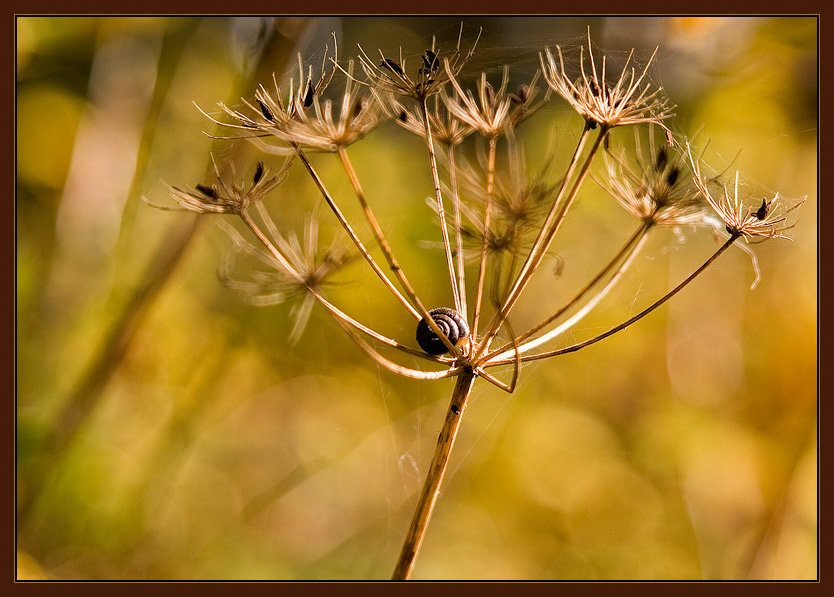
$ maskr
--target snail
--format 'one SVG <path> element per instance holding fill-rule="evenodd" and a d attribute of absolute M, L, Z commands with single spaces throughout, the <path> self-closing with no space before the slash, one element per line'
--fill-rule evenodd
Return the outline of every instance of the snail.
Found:
<path fill-rule="evenodd" d="M 456 345 L 459 341 L 469 336 L 470 331 L 467 323 L 456 311 L 450 308 L 441 307 L 431 310 L 429 314 L 452 344 Z M 417 344 L 428 354 L 436 356 L 450 352 L 443 342 L 432 330 L 425 320 L 421 320 L 418 324 L 416 334 Z"/>

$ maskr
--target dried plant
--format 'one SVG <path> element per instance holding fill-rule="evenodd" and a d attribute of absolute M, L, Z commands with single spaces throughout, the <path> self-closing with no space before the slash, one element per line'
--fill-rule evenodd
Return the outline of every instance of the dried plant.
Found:
<path fill-rule="evenodd" d="M 590 72 L 586 68 L 584 47 L 580 53 L 579 78 L 574 81 L 566 72 L 562 50 L 558 45 L 559 66 L 548 48 L 545 49 L 545 56 L 540 57 L 548 85 L 568 102 L 592 126 L 612 127 L 645 123 L 658 123 L 672 116 L 671 108 L 660 87 L 653 89 L 646 76 L 654 57 L 654 53 L 638 76 L 634 65 L 629 69 L 633 52 L 628 57 L 616 82 L 612 85 L 606 80 L 606 56 L 603 55 L 599 72 L 594 57 L 589 31 L 587 52 L 590 63 Z"/>
<path fill-rule="evenodd" d="M 577 351 L 627 328 L 673 297 L 741 238 L 785 238 L 799 202 L 790 205 L 778 196 L 756 200 L 749 208 L 739 192 L 738 174 L 730 188 L 718 178 L 702 175 L 702 162 L 685 142 L 683 151 L 665 124 L 674 114 L 661 88 L 650 85 L 647 73 L 655 54 L 641 70 L 632 65 L 632 54 L 613 83 L 606 78 L 607 57 L 595 58 L 590 36 L 577 65 L 567 65 L 557 45 L 558 64 L 549 47 L 541 54 L 541 68 L 516 92 L 509 92 L 510 70 L 504 69 L 497 89 L 489 81 L 489 73 L 481 73 L 474 91 L 465 89 L 462 75 L 477 42 L 463 53 L 460 40 L 452 53 L 444 54 L 433 45 L 420 58 L 416 71 L 382 53 L 376 61 L 360 48 L 359 62 L 365 79 L 357 80 L 353 60 L 341 65 L 335 56 L 323 64 L 318 79 L 299 61 L 298 74 L 284 95 L 274 78 L 274 92 L 261 86 L 241 110 L 219 104 L 224 117 L 211 120 L 254 142 L 264 152 L 289 156 L 275 176 L 260 162 L 250 183 L 239 184 L 222 180 L 188 189 L 170 187 L 177 208 L 209 214 L 231 214 L 240 218 L 259 246 L 231 230 L 235 248 L 256 258 L 266 270 L 243 282 L 224 269 L 221 277 L 231 286 L 251 293 L 262 304 L 300 298 L 292 339 L 297 340 L 313 305 L 322 306 L 369 357 L 393 373 L 420 380 L 457 379 L 437 443 L 393 576 L 397 580 L 410 576 L 443 481 L 449 457 L 475 382 L 480 379 L 513 393 L 523 363 Z M 437 220 L 446 263 L 443 275 L 452 306 L 428 306 L 397 259 L 371 204 L 353 167 L 347 149 L 388 117 L 423 138 L 434 190 L 427 215 Z M 544 261 L 601 152 L 605 170 L 592 176 L 636 220 L 634 229 L 600 270 L 564 304 L 548 305 L 549 314 L 531 328 L 518 330 L 509 321 L 526 288 Z M 627 273 L 652 231 L 660 227 L 707 227 L 718 218 L 724 226 L 715 233 L 728 235 L 718 249 L 677 286 L 628 319 L 591 338 L 554 349 L 553 344 L 595 308 Z M 388 337 L 338 307 L 326 297 L 328 278 L 352 258 L 361 258 L 414 321 L 417 339 Z M 291 163 L 300 162 L 356 251 L 349 257 L 343 248 L 318 249 L 317 215 L 310 217 L 304 240 L 281 233 L 269 213 L 267 195 L 280 185 Z M 518 135 L 521 124 L 545 102 L 559 95 L 583 118 L 571 158 L 554 176 L 555 158 L 531 177 Z M 335 153 L 361 208 L 365 223 L 349 221 L 305 152 L 309 150 Z M 635 127 L 636 151 L 609 147 L 611 130 L 627 126 Z M 455 152 L 472 136 L 481 144 L 481 160 L 461 160 Z M 336 77 L 345 79 L 339 109 L 324 93 Z M 379 264 L 358 231 L 367 226 L 386 264 Z M 397 361 L 397 354 L 420 358 L 426 366 L 414 369 Z M 507 380 L 491 372 L 509 366 L 512 372 Z M 506 145 L 508 159 L 498 160 L 499 142 Z M 547 93 L 536 87 L 540 79 L 547 83 Z"/>

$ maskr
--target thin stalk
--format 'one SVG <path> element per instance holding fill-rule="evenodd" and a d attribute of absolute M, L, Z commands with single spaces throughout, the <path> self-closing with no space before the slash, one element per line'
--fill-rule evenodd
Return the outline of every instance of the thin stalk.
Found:
<path fill-rule="evenodd" d="M 559 336 L 583 319 L 611 290 L 617 283 L 625 272 L 630 266 L 644 244 L 647 236 L 643 235 L 635 245 L 633 249 L 617 271 L 603 288 L 577 312 L 554 329 L 538 338 L 519 346 L 513 350 L 513 354 L 526 352 Z"/>
<path fill-rule="evenodd" d="M 104 343 L 98 348 L 95 356 L 81 378 L 76 383 L 49 431 L 41 452 L 36 458 L 31 474 L 27 473 L 28 479 L 21 478 L 18 505 L 18 524 L 22 524 L 42 491 L 47 478 L 63 458 L 74 436 L 103 398 L 102 392 L 121 362 L 128 349 L 135 331 L 141 324 L 144 315 L 165 287 L 191 241 L 197 223 L 193 217 L 177 225 L 156 251 L 129 301 L 106 334 Z M 153 95 L 149 102 L 138 150 L 135 170 L 127 197 L 135 197 L 147 171 L 150 153 L 148 149 L 153 143 L 166 96 L 176 75 L 187 41 L 194 33 L 199 25 L 199 20 L 186 20 L 184 26 L 179 32 L 162 36 Z M 132 209 L 130 201 L 125 207 L 125 211 Z"/>
<path fill-rule="evenodd" d="M 508 296 L 510 288 L 514 280 L 513 276 L 517 265 L 519 255 L 517 251 L 513 250 L 511 253 L 510 262 L 507 271 L 507 276 L 503 283 L 501 292 L 498 298 L 501 302 Z M 514 226 L 511 247 L 516 248 L 520 243 L 520 234 L 517 226 Z M 501 304 L 499 303 L 495 308 L 500 308 Z"/>
<path fill-rule="evenodd" d="M 515 280 L 515 274 L 521 253 L 521 248 L 523 240 L 523 234 L 521 231 L 521 226 L 517 223 L 513 223 L 509 230 L 510 238 L 508 242 L 509 249 L 509 263 L 505 271 L 503 268 L 497 273 L 499 278 L 504 278 L 498 286 L 500 287 L 500 293 L 496 293 L 494 306 L 496 310 L 500 309 L 509 293 L 511 287 Z"/>
<path fill-rule="evenodd" d="M 305 287 L 316 300 L 333 315 L 346 334 L 376 362 L 393 372 L 410 378 L 426 380 L 439 379 L 456 375 L 461 371 L 461 367 L 453 367 L 444 371 L 435 371 L 429 372 L 408 368 L 395 363 L 384 357 L 354 332 L 354 328 L 392 347 L 400 349 L 413 355 L 437 362 L 441 362 L 430 356 L 422 354 L 418 351 L 408 348 L 364 325 L 349 316 L 322 296 L 318 291 L 307 284 L 301 274 L 295 269 L 281 252 L 269 239 L 246 212 L 240 212 L 240 217 L 289 275 Z"/>
<path fill-rule="evenodd" d="M 677 286 L 644 310 L 638 314 L 620 324 L 597 336 L 574 345 L 540 354 L 527 356 L 518 358 L 520 362 L 528 362 L 577 351 L 585 347 L 605 339 L 629 326 L 649 314 L 674 296 L 699 275 L 737 240 L 742 235 L 735 233 L 703 264 Z M 484 366 L 494 366 L 512 363 L 515 359 L 496 359 Z"/>
<path fill-rule="evenodd" d="M 435 505 L 448 464 L 450 455 L 475 378 L 474 371 L 465 369 L 458 377 L 438 440 L 434 456 L 421 492 L 413 518 L 392 577 L 393 580 L 407 580 L 411 573 Z"/>
<path fill-rule="evenodd" d="M 298 283 L 304 286 L 318 302 L 337 318 L 378 341 L 395 348 L 399 348 L 415 356 L 429 356 L 422 352 L 401 345 L 394 340 L 389 338 L 362 324 L 345 313 L 322 296 L 316 289 L 309 286 L 299 271 L 295 269 L 286 257 L 264 233 L 246 212 L 240 212 L 240 216 L 246 225 L 261 242 L 284 270 Z M 427 360 L 436 360 L 431 357 Z"/>
<path fill-rule="evenodd" d="M 493 134 L 489 139 L 489 144 L 487 168 L 486 203 L 484 211 L 483 230 L 483 236 L 479 269 L 476 291 L 476 295 L 472 328 L 472 332 L 477 338 L 477 333 L 483 296 L 483 289 L 486 271 L 486 266 L 489 237 L 489 228 L 491 223 L 492 197 L 494 183 L 495 165 L 495 158 L 497 143 L 497 137 Z"/>
<path fill-rule="evenodd" d="M 430 316 L 426 308 L 418 297 L 392 252 L 372 209 L 365 199 L 360 183 L 344 148 L 339 147 L 338 154 L 349 179 L 379 246 L 405 292 L 416 307 L 416 309 L 407 304 L 404 297 L 392 285 L 388 286 L 401 300 L 415 318 L 425 320 L 434 333 L 443 341 L 449 351 L 455 356 L 461 357 L 460 350 L 452 344 Z M 300 148 L 295 148 L 322 194 L 337 214 L 341 222 L 344 217 L 329 196 L 323 183 Z M 350 227 L 345 219 L 343 225 Z"/>
<path fill-rule="evenodd" d="M 490 290 L 489 292 L 490 302 L 496 310 L 501 307 L 501 298 L 502 279 L 506 271 L 505 266 L 505 254 L 498 253 L 493 257 L 491 271 Z"/>
<path fill-rule="evenodd" d="M 467 309 L 463 245 L 461 228 L 462 224 L 460 204 L 460 198 L 458 192 L 455 153 L 455 147 L 453 143 L 448 145 L 450 168 L 450 185 L 452 194 L 454 210 L 454 221 L 456 252 L 456 258 L 458 287 L 460 306 L 459 312 L 464 320 L 468 320 Z"/>
<path fill-rule="evenodd" d="M 463 366 L 454 366 L 442 371 L 426 371 L 408 368 L 393 362 L 383 356 L 379 353 L 369 344 L 363 339 L 344 321 L 337 317 L 336 321 L 343 329 L 348 336 L 373 360 L 393 373 L 414 379 L 425 380 L 435 380 L 458 375 L 463 370 Z"/>
<path fill-rule="evenodd" d="M 614 256 L 593 279 L 588 282 L 578 293 L 549 317 L 515 339 L 513 343 L 508 343 L 493 351 L 482 358 L 486 361 L 498 355 L 502 358 L 508 355 L 503 354 L 515 344 L 520 352 L 524 352 L 546 341 L 543 336 L 532 343 L 521 345 L 525 340 L 531 337 L 557 319 L 577 303 L 606 275 L 614 268 L 617 263 L 622 262 L 617 271 L 599 293 L 593 298 L 576 314 L 556 329 L 546 334 L 547 340 L 560 334 L 573 325 L 604 297 L 616 283 L 632 263 L 634 258 L 641 249 L 653 224 L 651 221 L 647 221 L 634 233 Z"/>
<path fill-rule="evenodd" d="M 313 298 L 317 300 L 336 317 L 347 321 L 358 330 L 391 347 L 421 358 L 439 363 L 446 363 L 449 359 L 428 355 L 423 351 L 405 346 L 371 329 L 356 321 L 321 296 L 316 296 L 316 291 L 305 286 L 310 291 Z M 283 269 L 291 268 L 287 271 L 299 284 L 305 284 L 299 271 L 291 266 L 288 259 L 254 222 L 247 213 L 244 221 L 250 229 L 267 248 L 272 256 L 278 260 Z M 280 233 L 270 215 L 262 203 L 258 202 L 255 207 L 268 231 L 275 238 L 279 237 Z"/>
<path fill-rule="evenodd" d="M 480 355 L 487 350 L 492 339 L 497 333 L 547 252 L 566 215 L 589 171 L 591 164 L 609 129 L 601 125 L 600 131 L 578 173 L 575 181 L 568 196 L 562 203 L 557 213 L 552 209 L 542 230 L 547 229 L 548 222 L 552 222 L 542 242 L 537 238 L 535 245 L 517 278 L 514 286 L 501 309 L 495 314 L 487 332 L 480 343 L 475 354 Z M 577 152 L 567 174 L 554 205 L 555 208 L 567 187 L 568 180 L 575 169 Z M 587 124 L 580 145 L 584 143 L 588 129 Z"/>
<path fill-rule="evenodd" d="M 568 184 L 574 173 L 585 144 L 590 133 L 590 128 L 586 125 L 577 144 L 557 195 L 546 218 L 520 271 L 513 286 L 511 293 L 515 292 L 518 285 L 529 269 L 531 260 L 536 256 L 554 219 L 563 196 Z"/>
<path fill-rule="evenodd" d="M 430 125 L 426 97 L 420 103 L 424 127 L 425 137 L 428 150 L 435 195 L 441 230 L 449 274 L 455 309 L 458 313 L 462 313 L 461 298 L 459 294 L 457 281 L 447 227 L 444 207 L 442 197 L 439 177 Z"/>
<path fill-rule="evenodd" d="M 420 319 L 420 314 L 399 291 L 382 271 L 338 207 L 301 148 L 293 143 L 293 147 L 304 164 L 325 201 L 331 209 L 343 228 L 372 269 L 397 299 L 416 319 Z M 386 258 L 390 257 L 386 253 Z"/>

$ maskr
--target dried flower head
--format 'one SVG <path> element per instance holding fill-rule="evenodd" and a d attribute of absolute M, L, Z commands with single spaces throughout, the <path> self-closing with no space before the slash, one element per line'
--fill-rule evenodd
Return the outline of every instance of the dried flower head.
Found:
<path fill-rule="evenodd" d="M 209 116 L 214 122 L 223 126 L 246 130 L 241 136 L 257 139 L 259 149 L 272 154 L 289 154 L 293 149 L 260 141 L 264 137 L 273 137 L 286 144 L 323 151 L 334 152 L 355 142 L 363 137 L 380 123 L 385 115 L 376 96 L 363 91 L 353 77 L 354 62 L 350 60 L 346 71 L 337 66 L 335 57 L 331 59 L 330 69 L 324 61 L 319 76 L 314 78 L 312 64 L 305 67 L 299 55 L 297 88 L 294 78 L 290 79 L 285 100 L 277 81 L 273 76 L 274 92 L 270 93 L 261 85 L 255 92 L 254 104 L 244 100 L 252 114 L 246 114 L 220 103 L 220 108 L 237 123 L 221 122 Z M 334 101 L 323 97 L 337 70 L 343 71 L 345 75 L 345 86 L 338 111 L 334 117 Z"/>
<path fill-rule="evenodd" d="M 301 121 L 305 120 L 305 113 L 328 86 L 336 71 L 336 57 L 328 59 L 328 46 L 325 46 L 321 66 L 315 77 L 312 64 L 305 66 L 299 53 L 298 58 L 298 76 L 289 78 L 288 91 L 285 98 L 274 72 L 273 77 L 274 92 L 270 93 L 263 85 L 259 85 L 254 95 L 254 103 L 242 98 L 243 103 L 249 110 L 249 114 L 230 107 L 222 102 L 217 102 L 221 111 L 231 118 L 232 122 L 221 121 L 199 108 L 204 115 L 217 125 L 238 130 L 243 132 L 232 138 L 249 138 L 256 141 L 261 137 L 276 136 L 282 139 L 282 132 Z M 260 149 L 272 154 L 290 154 L 293 150 L 289 148 L 277 147 L 260 142 Z"/>
<path fill-rule="evenodd" d="M 225 263 L 218 272 L 218 277 L 226 286 L 243 294 L 250 303 L 261 306 L 278 304 L 288 301 L 297 301 L 290 313 L 295 322 L 289 338 L 290 344 L 295 344 L 303 333 L 315 302 L 314 292 L 319 292 L 335 283 L 330 279 L 354 259 L 340 242 L 336 241 L 322 250 L 319 246 L 317 214 L 313 214 L 307 218 L 303 241 L 299 240 L 295 232 L 283 237 L 269 220 L 268 227 L 271 232 L 271 240 L 299 276 L 292 276 L 271 253 L 253 245 L 229 225 L 223 227 L 235 245 L 229 253 Z M 235 256 L 240 253 L 253 257 L 268 269 L 247 268 L 245 279 L 238 278 L 235 272 Z"/>
<path fill-rule="evenodd" d="M 178 207 L 158 205 L 145 200 L 151 205 L 160 209 L 182 211 L 192 211 L 200 213 L 225 214 L 235 214 L 240 213 L 261 200 L 286 178 L 291 160 L 287 159 L 277 173 L 272 174 L 263 162 L 258 162 L 252 177 L 244 180 L 239 184 L 225 181 L 212 157 L 217 182 L 210 184 L 198 184 L 192 189 L 167 186 Z"/>
<path fill-rule="evenodd" d="M 297 121 L 329 85 L 337 70 L 335 66 L 336 56 L 328 63 L 328 48 L 325 47 L 318 77 L 314 77 L 312 64 L 305 66 L 299 53 L 298 58 L 298 83 L 296 88 L 295 78 L 290 78 L 286 100 L 283 99 L 280 87 L 273 72 L 273 81 L 274 93 L 270 94 L 261 84 L 255 94 L 256 108 L 244 100 L 247 105 L 255 113 L 256 119 L 252 121 L 256 128 L 269 132 L 274 132 L 292 124 Z M 251 126 L 248 122 L 242 124 Z M 334 48 L 336 43 L 334 36 Z"/>
<path fill-rule="evenodd" d="M 349 252 L 338 243 L 320 250 L 316 209 L 308 217 L 303 236 L 280 231 L 261 198 L 285 177 L 290 158 L 275 176 L 261 163 L 244 183 L 225 182 L 215 163 L 217 182 L 188 189 L 170 188 L 178 209 L 207 213 L 235 213 L 255 244 L 228 225 L 235 249 L 218 275 L 229 287 L 243 292 L 255 304 L 273 304 L 293 299 L 291 344 L 299 340 L 315 304 L 328 312 L 346 335 L 380 367 L 393 374 L 420 380 L 456 379 L 437 445 L 393 577 L 400 581 L 410 575 L 443 481 L 460 421 L 476 380 L 486 381 L 510 393 L 515 391 L 522 363 L 573 353 L 624 330 L 667 302 L 733 246 L 749 253 L 759 279 L 755 251 L 737 239 L 786 237 L 789 216 L 800 204 L 789 207 L 778 196 L 747 207 L 740 201 L 738 172 L 732 190 L 703 175 L 687 144 L 688 162 L 675 153 L 671 134 L 663 122 L 673 114 L 660 88 L 651 86 L 646 76 L 655 54 L 642 70 L 632 65 L 633 50 L 612 85 L 606 81 L 607 56 L 597 65 L 588 31 L 587 47 L 579 47 L 579 60 L 568 76 L 561 47 L 556 46 L 559 60 L 547 49 L 539 56 L 542 70 L 512 94 L 507 66 L 496 90 L 483 72 L 472 89 L 464 91 L 462 70 L 478 41 L 464 55 L 459 36 L 456 50 L 443 56 L 433 43 L 407 67 L 401 49 L 398 61 L 382 54 L 374 61 L 360 48 L 360 65 L 367 80 L 355 79 L 353 61 L 341 66 L 325 52 L 320 72 L 299 60 L 297 79 L 291 79 L 284 95 L 273 75 L 274 93 L 261 86 L 240 111 L 219 103 L 227 123 L 211 119 L 260 145 L 265 152 L 297 154 L 326 206 L 355 246 Z M 385 192 L 369 201 L 344 147 L 365 136 L 385 114 L 424 137 L 434 195 L 429 202 L 437 216 L 446 265 L 423 263 L 432 270 L 417 274 L 432 292 L 420 294 L 398 259 L 372 206 L 390 199 Z M 618 251 L 566 302 L 554 294 L 537 306 L 547 311 L 537 325 L 513 328 L 528 317 L 516 317 L 518 307 L 547 258 L 555 258 L 558 276 L 563 262 L 552 249 L 600 153 L 608 150 L 611 127 L 646 123 L 668 132 L 669 147 L 649 137 L 648 154 L 638 144 L 635 163 L 621 153 L 606 155 L 607 178 L 599 183 L 628 211 L 643 221 Z M 603 302 L 633 265 L 654 227 L 719 222 L 706 206 L 713 208 L 730 235 L 712 255 L 680 283 L 639 312 L 587 339 L 556 348 L 531 351 L 564 336 Z M 561 177 L 547 176 L 554 154 L 532 178 L 514 129 L 554 92 L 560 94 L 584 119 L 585 125 Z M 327 297 L 335 276 L 354 258 L 361 258 L 417 328 L 407 341 L 388 336 L 349 315 Z M 304 153 L 306 148 L 336 152 L 360 206 L 344 212 L 328 188 L 328 176 L 321 176 Z M 459 157 L 457 145 L 474 130 L 487 138 L 473 139 L 477 158 L 469 162 Z M 388 267 L 381 266 L 356 231 L 368 225 Z M 325 95 L 337 69 L 347 79 L 343 92 Z M 428 296 L 450 296 L 447 307 L 433 308 Z M 477 279 L 467 278 L 466 256 L 477 263 Z M 512 378 L 488 372 L 512 365 Z M 444 204 L 443 184 L 452 214 L 451 225 Z M 543 76 L 548 86 L 537 90 L 538 77 Z M 447 146 L 436 153 L 434 137 Z M 582 331 L 593 333 L 596 321 Z"/>
<path fill-rule="evenodd" d="M 477 100 L 471 91 L 464 91 L 453 72 L 449 69 L 448 76 L 456 92 L 456 99 L 447 98 L 448 110 L 459 119 L 486 136 L 494 136 L 513 128 L 542 105 L 544 101 L 535 101 L 538 94 L 536 86 L 540 74 L 538 70 L 528 85 L 523 85 L 517 94 L 508 92 L 509 78 L 509 67 L 504 66 L 501 85 L 496 91 L 487 80 L 486 73 L 482 73 L 477 88 L 478 96 Z"/>
<path fill-rule="evenodd" d="M 635 67 L 628 68 L 634 54 L 632 49 L 614 86 L 606 83 L 606 55 L 602 57 L 601 70 L 597 70 L 589 32 L 588 37 L 588 55 L 591 66 L 591 73 L 586 72 L 584 46 L 580 50 L 580 77 L 575 80 L 566 73 L 562 51 L 558 44 L 559 66 L 549 49 L 545 49 L 545 56 L 540 56 L 545 79 L 549 86 L 566 100 L 586 121 L 592 128 L 599 125 L 611 127 L 648 122 L 658 124 L 672 115 L 671 108 L 659 87 L 654 89 L 646 79 L 646 73 L 653 60 L 657 50 L 652 55 L 643 70 L 638 77 Z"/>
<path fill-rule="evenodd" d="M 640 135 L 635 131 L 635 167 L 629 164 L 624 155 L 605 154 L 607 178 L 596 181 L 632 215 L 654 225 L 672 226 L 704 224 L 706 204 L 698 188 L 694 185 L 683 157 L 675 148 L 666 144 L 656 145 L 652 128 L 649 135 L 648 152 L 641 151 Z"/>
<path fill-rule="evenodd" d="M 736 171 L 732 193 L 724 183 L 719 193 L 709 190 L 711 179 L 706 179 L 701 172 L 700 162 L 692 155 L 691 148 L 687 143 L 688 154 L 694 177 L 694 183 L 704 198 L 724 223 L 727 231 L 732 235 L 743 237 L 746 241 L 754 237 L 769 238 L 788 238 L 787 233 L 795 224 L 789 221 L 791 215 L 806 199 L 802 198 L 789 206 L 786 201 L 777 194 L 771 200 L 763 199 L 760 204 L 756 201 L 753 206 L 748 206 L 739 195 L 739 172 Z"/>
<path fill-rule="evenodd" d="M 427 101 L 427 111 L 432 137 L 445 145 L 459 145 L 474 129 L 453 115 L 447 107 L 448 95 L 444 89 L 440 89 L 440 91 Z M 389 100 L 390 109 L 395 116 L 396 122 L 406 129 L 425 138 L 426 131 L 421 109 L 417 106 L 406 107 L 392 96 Z"/>
<path fill-rule="evenodd" d="M 391 93 L 398 96 L 410 97 L 421 103 L 432 94 L 440 90 L 447 81 L 449 73 L 457 74 L 473 54 L 481 32 L 465 55 L 461 50 L 461 39 L 464 27 L 461 26 L 456 48 L 446 56 L 438 53 L 434 37 L 432 41 L 432 47 L 423 53 L 416 73 L 409 74 L 405 59 L 400 48 L 399 61 L 388 57 L 380 50 L 380 61 L 377 65 L 360 46 L 360 59 L 361 65 L 371 85 L 380 91 Z"/>
<path fill-rule="evenodd" d="M 478 167 L 461 164 L 461 196 L 467 199 L 467 204 L 462 205 L 463 214 L 468 223 L 462 230 L 464 238 L 476 242 L 473 251 L 479 255 L 481 244 L 486 233 L 489 254 L 518 254 L 523 251 L 530 236 L 538 230 L 549 205 L 547 200 L 551 199 L 560 186 L 560 181 L 550 182 L 548 174 L 554 156 L 547 159 L 539 171 L 531 176 L 528 172 L 527 159 L 523 148 L 517 140 L 510 138 L 508 144 L 507 167 L 496 170 L 492 193 L 487 193 L 485 181 L 487 166 L 483 157 Z M 488 202 L 492 207 L 492 215 L 488 231 L 484 230 L 482 214 Z"/>
<path fill-rule="evenodd" d="M 363 91 L 352 76 L 354 63 L 351 59 L 348 64 L 345 79 L 345 87 L 341 100 L 338 114 L 334 119 L 333 110 L 333 101 L 322 97 L 324 87 L 317 89 L 303 101 L 301 109 L 297 110 L 293 119 L 281 124 L 276 123 L 267 129 L 283 141 L 305 147 L 325 151 L 334 152 L 355 142 L 363 137 L 380 123 L 385 115 L 376 96 Z"/>

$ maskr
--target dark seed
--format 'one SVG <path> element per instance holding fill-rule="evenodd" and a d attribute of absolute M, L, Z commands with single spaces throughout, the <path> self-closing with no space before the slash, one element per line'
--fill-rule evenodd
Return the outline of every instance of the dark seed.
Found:
<path fill-rule="evenodd" d="M 460 415 L 460 411 L 461 412 L 457 405 L 452 405 L 451 408 L 452 412 L 456 415 Z"/>
<path fill-rule="evenodd" d="M 759 220 L 764 220 L 767 215 L 768 210 L 769 206 L 765 200 L 763 200 L 762 204 L 759 208 L 755 213 L 755 217 Z"/>
<path fill-rule="evenodd" d="M 306 108 L 311 106 L 313 102 L 314 95 L 315 89 L 312 83 L 312 81 L 308 81 L 308 86 L 303 102 L 304 107 Z"/>
<path fill-rule="evenodd" d="M 678 168 L 672 168 L 669 172 L 667 176 L 666 181 L 669 187 L 673 187 L 678 179 L 680 171 Z"/>
<path fill-rule="evenodd" d="M 211 187 L 201 184 L 197 184 L 195 188 L 204 195 L 213 199 L 217 199 L 217 194 L 215 190 Z"/>
<path fill-rule="evenodd" d="M 263 162 L 259 161 L 256 167 L 255 173 L 254 174 L 253 181 L 256 185 L 260 181 L 264 173 L 264 166 Z"/>
<path fill-rule="evenodd" d="M 438 69 L 439 63 L 436 53 L 429 49 L 427 49 L 423 57 L 424 68 L 428 71 L 432 72 Z"/>
<path fill-rule="evenodd" d="M 270 121 L 274 120 L 274 116 L 268 107 L 261 100 L 256 98 L 256 100 L 260 108 L 262 113 L 266 119 Z"/>
<path fill-rule="evenodd" d="M 386 57 L 382 62 L 380 66 L 385 67 L 397 74 L 404 77 L 404 73 L 400 65 L 395 61 Z"/>
<path fill-rule="evenodd" d="M 661 149 L 658 153 L 656 158 L 655 169 L 658 172 L 662 171 L 665 167 L 668 159 L 667 153 L 665 149 Z"/>
<path fill-rule="evenodd" d="M 518 95 L 518 97 L 521 103 L 522 103 L 526 102 L 528 97 L 529 91 L 529 87 L 526 85 L 522 85 L 519 90 Z"/>
<path fill-rule="evenodd" d="M 589 86 L 591 91 L 594 96 L 599 96 L 599 89 L 595 82 L 592 80 L 589 81 Z"/>

